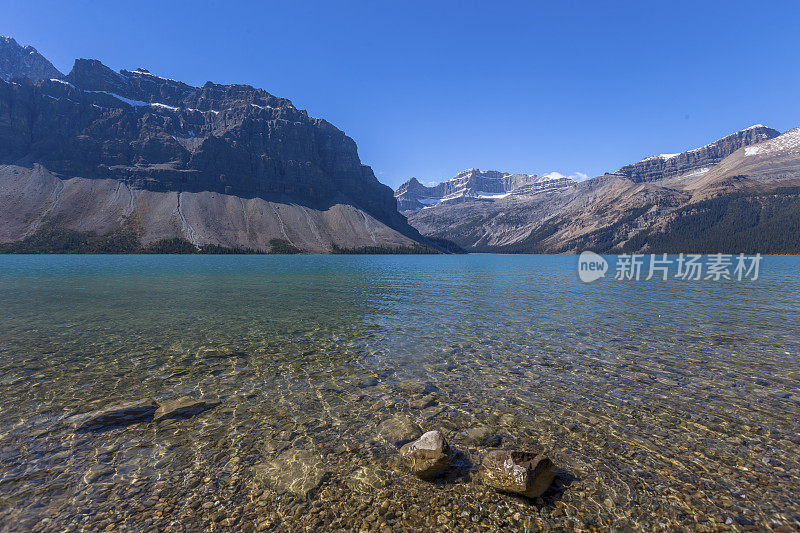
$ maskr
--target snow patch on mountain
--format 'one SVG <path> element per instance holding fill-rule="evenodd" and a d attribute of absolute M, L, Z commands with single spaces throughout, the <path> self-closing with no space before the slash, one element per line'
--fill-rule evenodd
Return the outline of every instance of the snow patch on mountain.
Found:
<path fill-rule="evenodd" d="M 753 145 L 745 147 L 745 156 L 750 156 L 774 153 L 784 151 L 800 151 L 800 127 L 788 131 L 773 139 Z"/>

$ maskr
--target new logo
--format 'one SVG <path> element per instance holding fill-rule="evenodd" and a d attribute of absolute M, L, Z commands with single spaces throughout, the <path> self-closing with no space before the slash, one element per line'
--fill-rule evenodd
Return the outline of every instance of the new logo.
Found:
<path fill-rule="evenodd" d="M 585 251 L 580 254 L 578 264 L 578 271 L 579 277 L 582 281 L 587 283 L 592 282 L 604 276 L 608 269 L 608 263 L 602 256 L 590 251 Z"/>

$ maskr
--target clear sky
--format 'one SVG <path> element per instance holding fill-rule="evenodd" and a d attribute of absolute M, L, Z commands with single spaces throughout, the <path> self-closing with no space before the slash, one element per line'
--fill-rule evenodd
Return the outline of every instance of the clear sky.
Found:
<path fill-rule="evenodd" d="M 444 180 L 467 167 L 541 174 L 552 171 L 598 175 L 655 153 L 672 153 L 696 147 L 758 122 L 783 131 L 800 125 L 800 1 L 591 1 L 581 2 L 389 0 L 252 2 L 141 0 L 135 2 L 0 0 L 0 33 L 32 45 L 66 73 L 76 57 L 97 58 L 114 69 L 144 67 L 154 73 L 198 85 L 208 80 L 221 83 L 248 83 L 288 99 L 314 116 L 325 118 L 356 140 L 362 161 L 372 166 L 380 180 L 393 187 L 413 176 L 424 182 Z"/>

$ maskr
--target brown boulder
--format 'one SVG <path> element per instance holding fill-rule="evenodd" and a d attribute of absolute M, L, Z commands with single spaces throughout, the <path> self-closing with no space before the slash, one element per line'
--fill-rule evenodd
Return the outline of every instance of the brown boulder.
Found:
<path fill-rule="evenodd" d="M 548 489 L 555 477 L 553 465 L 550 459 L 545 456 L 527 452 L 500 450 L 488 453 L 482 461 L 480 474 L 483 482 L 499 491 L 520 494 L 532 498 L 540 496 Z"/>

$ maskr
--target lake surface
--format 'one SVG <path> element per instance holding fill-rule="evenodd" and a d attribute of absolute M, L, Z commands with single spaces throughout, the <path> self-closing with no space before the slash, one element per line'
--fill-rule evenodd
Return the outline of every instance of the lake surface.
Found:
<path fill-rule="evenodd" d="M 638 528 L 799 528 L 800 512 L 800 257 L 765 257 L 758 281 L 624 281 L 604 278 L 588 285 L 578 280 L 576 256 L 0 256 L 0 527 L 4 530 L 281 530 L 353 528 L 384 531 L 434 527 L 456 531 Z M 545 451 L 560 471 L 552 489 L 535 501 L 499 494 L 477 482 L 473 473 L 483 454 L 496 447 Z M 185 419 L 140 423 L 98 431 L 76 432 L 64 423 L 68 416 L 147 397 L 158 402 L 184 396 L 221 399 L 220 406 Z M 441 429 L 459 456 L 450 473 L 436 482 L 424 482 L 396 469 L 397 444 L 418 430 Z M 275 463 L 289 475 L 308 482 L 313 490 L 300 496 L 259 471 Z M 278 461 L 292 450 L 310 450 L 318 460 L 310 466 Z"/>

